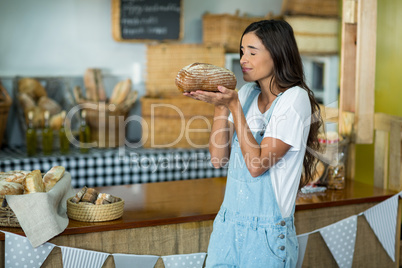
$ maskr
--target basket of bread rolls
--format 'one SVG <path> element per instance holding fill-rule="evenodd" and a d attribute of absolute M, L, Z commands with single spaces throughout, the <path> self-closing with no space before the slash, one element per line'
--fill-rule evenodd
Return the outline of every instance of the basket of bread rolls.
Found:
<path fill-rule="evenodd" d="M 114 220 L 122 217 L 123 213 L 124 204 L 124 200 L 118 197 L 105 193 L 101 193 L 97 191 L 93 188 L 84 187 L 76 193 L 76 195 L 67 200 L 67 214 L 69 218 L 74 220 L 88 222 L 98 222 Z"/>
<path fill-rule="evenodd" d="M 104 84 L 101 70 L 94 68 L 88 68 L 84 75 L 85 96 L 79 86 L 74 86 L 73 93 L 76 103 L 81 104 L 86 113 L 86 121 L 91 130 L 91 137 L 92 141 L 96 141 L 98 147 L 118 147 L 125 144 L 125 120 L 130 110 L 133 106 L 137 99 L 138 93 L 136 90 L 132 90 L 132 83 L 131 79 L 126 79 L 117 83 L 114 87 L 110 96 L 107 96 Z"/>
<path fill-rule="evenodd" d="M 24 195 L 41 192 L 49 192 L 59 180 L 64 176 L 65 168 L 61 166 L 54 166 L 45 174 L 43 176 L 40 170 L 27 171 L 21 170 L 17 170 L 5 172 L 0 172 L 0 226 L 11 227 L 21 227 L 15 214 L 8 205 L 5 196 L 8 195 Z"/>

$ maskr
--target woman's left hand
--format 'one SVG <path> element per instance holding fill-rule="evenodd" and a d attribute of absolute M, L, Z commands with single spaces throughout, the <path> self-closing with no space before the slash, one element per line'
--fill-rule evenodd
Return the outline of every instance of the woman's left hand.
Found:
<path fill-rule="evenodd" d="M 224 106 L 228 108 L 229 108 L 230 104 L 234 102 L 238 101 L 238 95 L 237 91 L 229 89 L 226 88 L 222 86 L 218 86 L 218 92 L 214 92 L 206 91 L 199 90 L 190 92 L 183 93 L 183 95 L 190 97 L 194 99 L 202 101 L 213 104 L 216 106 Z"/>

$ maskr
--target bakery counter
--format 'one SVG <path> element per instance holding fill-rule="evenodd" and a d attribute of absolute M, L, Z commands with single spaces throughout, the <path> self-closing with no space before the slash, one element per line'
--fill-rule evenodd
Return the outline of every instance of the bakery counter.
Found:
<path fill-rule="evenodd" d="M 200 252 L 206 252 L 214 218 L 219 209 L 224 196 L 226 181 L 224 177 L 193 180 L 125 185 L 95 188 L 98 190 L 121 197 L 125 200 L 124 214 L 122 218 L 113 221 L 98 223 L 88 223 L 71 220 L 67 229 L 61 234 L 49 241 L 53 244 L 112 253 L 164 255 Z M 346 188 L 342 190 L 328 190 L 322 193 L 299 194 L 297 201 L 295 217 L 295 223 L 298 234 L 308 233 L 364 211 L 376 204 L 385 200 L 397 193 L 353 181 L 347 181 Z M 393 264 L 378 241 L 364 217 L 358 217 L 358 229 L 354 261 L 356 265 L 371 264 L 367 267 L 386 267 Z M 313 233 L 309 237 L 304 263 L 305 267 L 336 267 L 336 263 L 319 233 Z M 61 267 L 61 252 L 59 248 L 55 248 L 42 267 Z M 24 234 L 20 228 L 0 228 L 3 230 L 19 234 Z M 103 267 L 114 267 L 113 258 L 109 257 Z M 4 255 L 4 241 L 0 241 L 0 250 Z M 161 258 L 155 267 L 164 267 Z M 0 240 L 4 240 L 4 235 L 0 232 Z"/>

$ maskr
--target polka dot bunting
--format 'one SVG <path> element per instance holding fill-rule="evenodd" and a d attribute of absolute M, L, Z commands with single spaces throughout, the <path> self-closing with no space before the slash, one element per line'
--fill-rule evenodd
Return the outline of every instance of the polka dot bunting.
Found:
<path fill-rule="evenodd" d="M 355 246 L 357 226 L 357 215 L 355 215 L 330 225 L 320 230 L 320 232 L 328 247 L 337 263 L 339 267 L 352 267 L 354 250 Z"/>
<path fill-rule="evenodd" d="M 37 268 L 41 267 L 41 266 L 55 246 L 54 244 L 49 243 L 45 243 L 40 246 L 33 248 L 28 239 L 25 237 L 13 234 L 8 232 L 2 231 L 5 235 L 5 267 L 10 268 L 16 267 L 23 268 Z"/>
<path fill-rule="evenodd" d="M 206 253 L 195 253 L 193 254 L 180 254 L 176 255 L 162 256 L 163 261 L 166 268 L 202 268 L 206 257 Z"/>

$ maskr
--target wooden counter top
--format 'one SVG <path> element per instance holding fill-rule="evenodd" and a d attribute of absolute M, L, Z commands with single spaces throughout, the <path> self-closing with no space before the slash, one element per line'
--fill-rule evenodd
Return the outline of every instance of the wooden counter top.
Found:
<path fill-rule="evenodd" d="M 213 220 L 223 200 L 226 182 L 226 178 L 201 179 L 167 182 L 101 187 L 95 188 L 101 192 L 108 193 L 125 199 L 124 214 L 122 218 L 112 221 L 97 223 L 89 223 L 70 220 L 68 227 L 61 235 L 76 234 L 124 229 L 198 221 Z M 296 211 L 354 204 L 376 202 L 381 202 L 397 193 L 392 191 L 382 189 L 354 181 L 348 181 L 344 190 L 327 190 L 323 193 L 299 194 L 296 204 Z M 10 228 L 0 227 L 1 230 L 23 235 L 22 228 Z M 0 240 L 4 240 L 4 234 L 0 232 Z"/>

